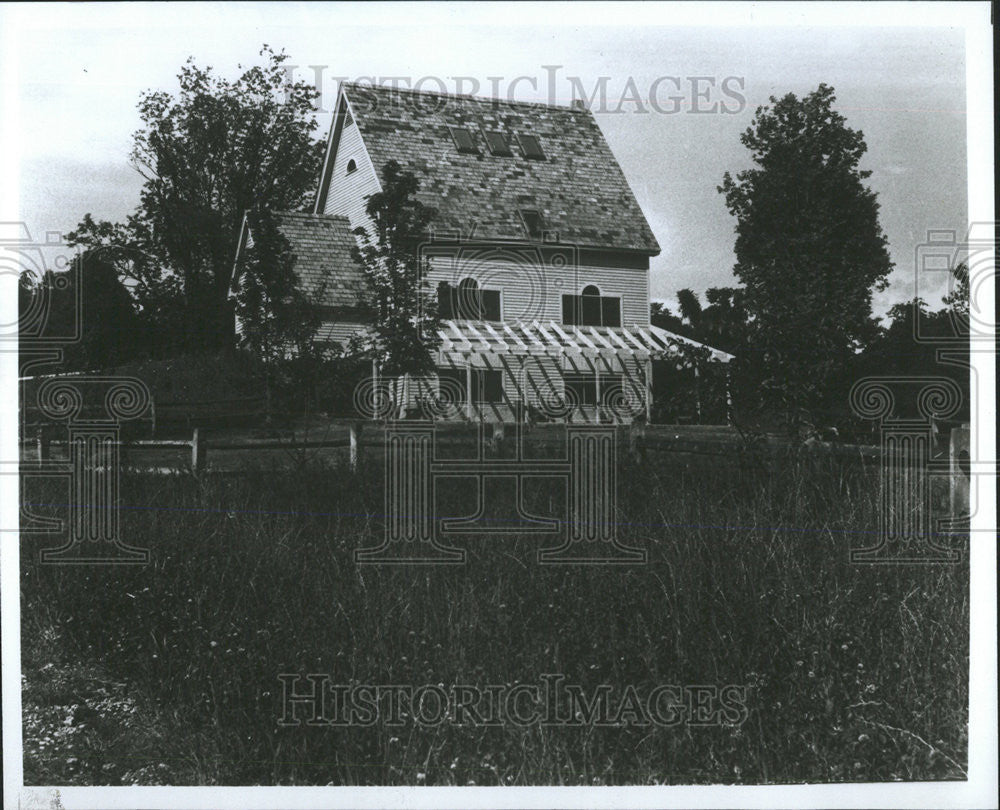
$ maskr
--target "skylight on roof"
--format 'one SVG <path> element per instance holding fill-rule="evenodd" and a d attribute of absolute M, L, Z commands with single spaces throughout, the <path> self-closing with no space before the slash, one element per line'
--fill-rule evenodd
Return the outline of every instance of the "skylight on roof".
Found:
<path fill-rule="evenodd" d="M 544 160 L 545 156 L 538 139 L 535 136 L 526 134 L 519 134 L 518 139 L 521 149 L 525 157 L 529 159 Z"/>
<path fill-rule="evenodd" d="M 450 132 L 455 143 L 457 152 L 467 154 L 477 154 L 478 152 L 470 130 L 462 127 L 450 127 Z"/>
<path fill-rule="evenodd" d="M 519 212 L 523 222 L 526 233 L 532 239 L 537 239 L 541 238 L 543 234 L 544 222 L 540 211 L 529 209 L 520 209 Z"/>
<path fill-rule="evenodd" d="M 509 157 L 513 155 L 505 137 L 501 132 L 497 131 L 484 130 L 484 134 L 491 153 L 496 156 L 502 156 Z"/>

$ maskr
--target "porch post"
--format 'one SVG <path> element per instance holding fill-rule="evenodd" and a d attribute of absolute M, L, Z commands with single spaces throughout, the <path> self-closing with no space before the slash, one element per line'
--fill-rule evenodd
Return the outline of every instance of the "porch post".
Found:
<path fill-rule="evenodd" d="M 701 424 L 702 410 L 701 405 L 700 390 L 699 367 L 696 361 L 694 368 L 695 387 L 696 403 L 697 424 Z"/>
<path fill-rule="evenodd" d="M 466 372 L 466 416 L 471 422 L 473 409 L 472 400 L 472 357 L 470 354 L 467 359 Z"/>
<path fill-rule="evenodd" d="M 726 393 L 727 415 L 727 421 L 729 425 L 734 424 L 734 418 L 731 388 L 731 369 L 729 364 L 727 362 L 726 371 Z"/>
<path fill-rule="evenodd" d="M 652 379 L 652 361 L 650 357 L 646 361 L 644 370 L 645 382 L 645 412 L 647 425 L 651 423 Z"/>
<path fill-rule="evenodd" d="M 519 421 L 527 421 L 527 403 L 526 380 L 526 358 L 523 356 L 519 356 L 520 364 L 518 384 L 520 397 L 521 412 Z"/>
<path fill-rule="evenodd" d="M 595 378 L 595 392 L 596 396 L 595 403 L 595 423 L 600 425 L 601 419 L 601 390 L 600 371 L 596 358 L 592 361 L 588 360 L 592 369 L 594 370 Z"/>

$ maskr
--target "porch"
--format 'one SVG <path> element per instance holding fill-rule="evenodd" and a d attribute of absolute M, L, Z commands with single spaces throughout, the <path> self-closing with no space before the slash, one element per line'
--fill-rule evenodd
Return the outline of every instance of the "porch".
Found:
<path fill-rule="evenodd" d="M 496 422 L 553 421 L 627 424 L 637 419 L 649 421 L 652 402 L 652 360 L 669 359 L 683 365 L 696 355 L 714 362 L 728 363 L 733 356 L 649 324 L 624 327 L 571 326 L 553 320 L 492 323 L 487 321 L 447 320 L 441 325 L 436 377 L 404 379 L 401 397 L 404 412 L 422 418 Z"/>

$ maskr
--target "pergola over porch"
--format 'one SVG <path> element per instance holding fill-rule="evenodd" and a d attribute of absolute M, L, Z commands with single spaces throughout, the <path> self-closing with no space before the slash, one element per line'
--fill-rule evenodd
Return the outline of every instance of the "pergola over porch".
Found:
<path fill-rule="evenodd" d="M 471 419 L 476 405 L 472 399 L 474 367 L 503 369 L 515 380 L 519 406 L 527 406 L 528 384 L 524 369 L 528 360 L 545 358 L 578 371 L 590 371 L 596 384 L 595 419 L 601 420 L 601 394 L 602 374 L 615 371 L 633 378 L 630 389 L 649 420 L 652 394 L 651 383 L 651 360 L 683 358 L 685 347 L 703 350 L 712 361 L 726 363 L 733 359 L 732 355 L 652 325 L 609 327 L 566 325 L 553 320 L 538 320 L 494 323 L 485 321 L 445 320 L 440 327 L 439 365 L 465 368 L 466 416 Z"/>

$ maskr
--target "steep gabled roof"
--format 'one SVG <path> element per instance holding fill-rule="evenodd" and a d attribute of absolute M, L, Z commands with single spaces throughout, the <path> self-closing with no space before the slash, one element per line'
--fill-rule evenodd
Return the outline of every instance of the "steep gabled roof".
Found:
<path fill-rule="evenodd" d="M 322 306 L 340 309 L 357 307 L 363 283 L 361 271 L 351 252 L 356 243 L 347 217 L 292 212 L 275 212 L 278 227 L 296 258 L 293 270 L 298 276 L 300 289 L 312 298 L 322 291 L 322 297 L 313 302 Z M 239 254 L 252 244 L 252 236 L 244 216 L 235 268 L 239 261 Z"/>
<path fill-rule="evenodd" d="M 433 224 L 435 231 L 475 238 L 523 240 L 530 237 L 522 211 L 538 211 L 543 230 L 557 236 L 561 243 L 598 248 L 632 250 L 655 256 L 661 250 L 634 196 L 592 113 L 585 109 L 422 92 L 344 83 L 340 91 L 346 96 L 373 164 L 379 173 L 387 161 L 394 160 L 420 180 L 419 200 L 438 210 Z M 492 155 L 484 133 L 488 131 L 501 131 L 510 146 L 511 156 Z M 450 127 L 463 127 L 470 130 L 477 153 L 459 152 Z M 522 151 L 518 137 L 524 135 L 537 138 L 545 159 L 529 159 Z M 336 144 L 333 127 L 326 171 L 331 171 Z M 321 195 L 325 196 L 329 178 L 322 178 Z M 320 198 L 317 207 L 321 211 L 326 199 Z"/>
<path fill-rule="evenodd" d="M 278 216 L 280 233 L 287 239 L 296 259 L 294 270 L 298 276 L 301 289 L 311 297 L 322 290 L 322 298 L 315 302 L 324 306 L 342 308 L 356 307 L 363 278 L 350 250 L 357 243 L 346 217 L 287 212 L 281 212 Z"/>

